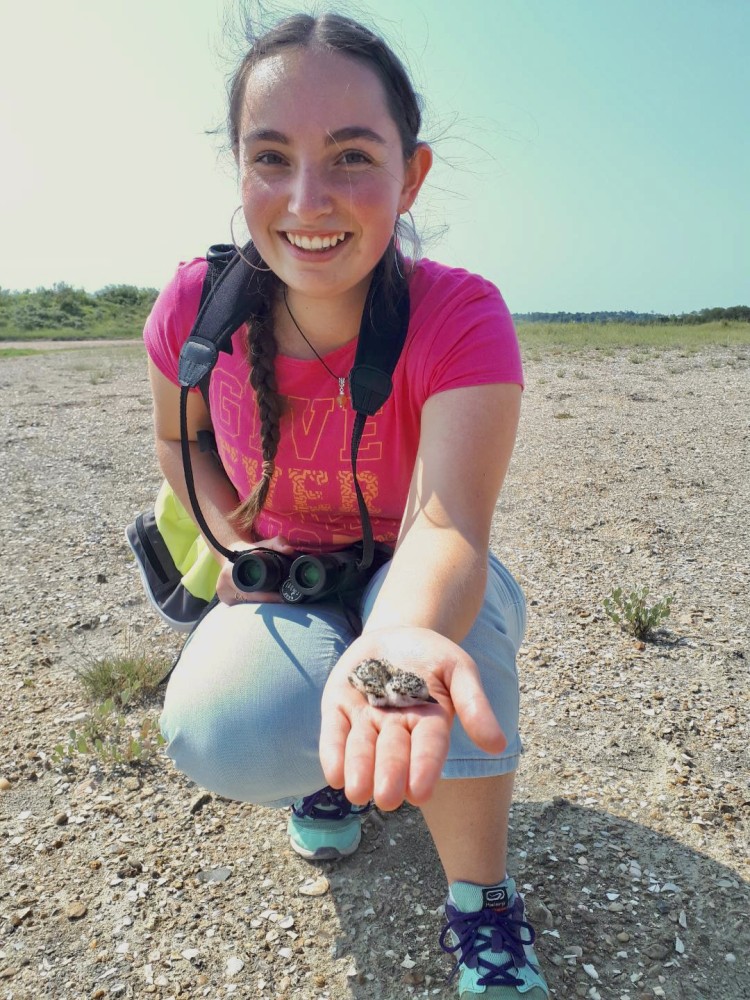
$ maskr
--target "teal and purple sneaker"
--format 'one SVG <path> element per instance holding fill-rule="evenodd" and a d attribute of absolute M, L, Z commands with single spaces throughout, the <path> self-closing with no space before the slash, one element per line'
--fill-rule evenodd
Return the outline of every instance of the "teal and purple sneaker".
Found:
<path fill-rule="evenodd" d="M 352 854 L 359 847 L 363 817 L 371 810 L 371 805 L 355 806 L 346 799 L 343 791 L 327 786 L 313 794 L 298 800 L 293 804 L 287 827 L 292 849 L 306 860 L 337 860 Z"/>
<path fill-rule="evenodd" d="M 549 1000 L 549 990 L 540 969 L 533 947 L 536 935 L 532 926 L 525 919 L 523 898 L 517 893 L 513 879 L 508 878 L 495 886 L 483 886 L 465 882 L 452 882 L 445 912 L 447 922 L 439 938 L 442 949 L 456 956 L 457 962 L 450 979 L 459 973 L 458 986 L 459 997 L 465 1000 L 480 995 L 486 1000 Z"/>

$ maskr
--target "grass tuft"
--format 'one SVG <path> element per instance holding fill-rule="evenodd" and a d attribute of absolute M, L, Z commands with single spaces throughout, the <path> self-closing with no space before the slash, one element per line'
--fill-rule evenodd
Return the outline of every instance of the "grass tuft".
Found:
<path fill-rule="evenodd" d="M 103 702 L 110 700 L 117 705 L 123 707 L 135 701 L 143 701 L 155 693 L 159 682 L 167 672 L 168 666 L 163 659 L 148 651 L 131 648 L 130 641 L 124 653 L 89 659 L 75 670 L 88 696 L 92 701 Z"/>
<path fill-rule="evenodd" d="M 62 765 L 77 759 L 96 759 L 102 766 L 145 765 L 155 761 L 166 741 L 159 731 L 158 721 L 152 713 L 139 717 L 133 711 L 135 705 L 154 694 L 168 667 L 163 659 L 146 650 L 133 648 L 129 639 L 125 650 L 122 654 L 88 659 L 76 671 L 88 696 L 96 705 L 79 729 L 70 730 L 67 739 L 57 744 L 51 755 L 54 762 Z"/>

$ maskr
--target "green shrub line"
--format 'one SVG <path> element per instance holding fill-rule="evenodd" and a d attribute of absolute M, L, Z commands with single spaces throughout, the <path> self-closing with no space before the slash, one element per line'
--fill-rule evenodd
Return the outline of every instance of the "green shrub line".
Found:
<path fill-rule="evenodd" d="M 674 325 L 580 324 L 517 323 L 516 327 L 522 348 L 531 359 L 536 353 L 565 355 L 586 351 L 604 357 L 611 356 L 620 351 L 639 352 L 638 360 L 646 361 L 650 352 L 678 351 L 689 355 L 704 349 L 719 347 L 738 352 L 746 361 L 750 355 L 750 323 L 711 323 L 699 325 Z M 11 325 L 0 325 L 0 350 L 3 341 L 128 340 L 140 341 L 147 314 L 123 314 L 98 319 L 85 326 L 70 328 L 46 326 L 24 329 Z"/>
<path fill-rule="evenodd" d="M 153 289 L 143 289 L 128 285 L 110 285 L 92 294 L 60 282 L 51 289 L 38 289 L 34 291 L 12 292 L 0 289 L 0 341 L 40 339 L 116 339 L 140 337 L 145 321 L 158 293 Z"/>
<path fill-rule="evenodd" d="M 734 348 L 750 346 L 750 322 L 745 318 L 750 309 L 738 306 L 730 309 L 711 309 L 689 314 L 665 316 L 632 313 L 516 314 L 515 321 L 523 348 L 563 353 L 588 350 L 610 353 L 620 348 L 659 350 L 673 349 L 695 351 L 708 346 Z M 146 319 L 158 293 L 155 289 L 123 285 L 109 285 L 93 294 L 60 282 L 51 288 L 21 291 L 0 290 L 0 341 L 61 340 L 140 339 Z"/>

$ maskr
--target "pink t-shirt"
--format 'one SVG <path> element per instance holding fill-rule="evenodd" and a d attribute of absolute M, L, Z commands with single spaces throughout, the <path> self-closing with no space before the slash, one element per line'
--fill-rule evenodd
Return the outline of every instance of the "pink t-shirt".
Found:
<path fill-rule="evenodd" d="M 382 409 L 367 420 L 358 455 L 357 472 L 377 540 L 393 544 L 399 531 L 419 442 L 421 408 L 431 395 L 454 388 L 494 383 L 523 383 L 520 353 L 510 314 L 496 286 L 478 276 L 422 259 L 410 279 L 411 318 L 406 342 L 393 376 L 393 393 Z M 275 471 L 267 501 L 254 529 L 261 539 L 283 534 L 296 549 L 314 551 L 343 547 L 362 536 L 350 461 L 350 441 L 354 415 L 348 400 L 345 409 L 338 404 L 338 384 L 317 359 L 301 360 L 279 355 L 275 362 L 278 390 L 286 399 Z M 240 498 L 246 498 L 258 478 L 262 462 L 258 413 L 248 375 L 245 325 L 232 336 L 233 354 L 221 352 L 211 378 L 209 397 L 212 422 L 222 463 Z M 155 366 L 176 385 L 179 353 L 196 319 L 207 263 L 201 258 L 180 265 L 173 279 L 160 294 L 144 327 L 145 346 Z M 354 362 L 357 338 L 324 356 L 327 364 L 336 375 L 347 376 Z"/>

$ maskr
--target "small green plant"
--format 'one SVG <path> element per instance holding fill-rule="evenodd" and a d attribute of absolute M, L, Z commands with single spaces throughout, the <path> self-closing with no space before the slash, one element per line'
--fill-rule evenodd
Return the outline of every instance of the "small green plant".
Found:
<path fill-rule="evenodd" d="M 646 640 L 653 632 L 670 614 L 673 597 L 669 596 L 649 606 L 647 600 L 649 589 L 645 586 L 641 588 L 634 588 L 628 595 L 618 586 L 603 602 L 605 613 L 620 627 L 640 640 Z"/>
<path fill-rule="evenodd" d="M 87 659 L 76 671 L 89 698 L 98 702 L 111 699 L 122 708 L 135 700 L 142 700 L 155 692 L 159 682 L 165 674 L 167 669 L 165 662 L 154 654 L 134 647 L 129 640 L 123 653 L 105 657 Z"/>
<path fill-rule="evenodd" d="M 51 758 L 58 764 L 67 759 L 90 756 L 107 765 L 143 763 L 153 756 L 165 742 L 153 717 L 148 715 L 135 725 L 124 714 L 128 707 L 143 701 L 155 692 L 166 671 L 166 662 L 151 651 L 144 650 L 128 636 L 123 653 L 105 657 L 84 657 L 82 664 L 76 670 L 88 697 L 98 703 L 80 729 L 71 729 L 66 740 L 55 747 Z"/>
<path fill-rule="evenodd" d="M 126 719 L 118 709 L 113 699 L 109 698 L 101 705 L 96 708 L 80 730 L 70 729 L 67 741 L 57 744 L 52 753 L 52 761 L 59 764 L 66 758 L 90 756 L 97 758 L 102 764 L 145 763 L 166 743 L 158 728 L 156 720 L 148 716 L 134 729 L 129 727 Z"/>

